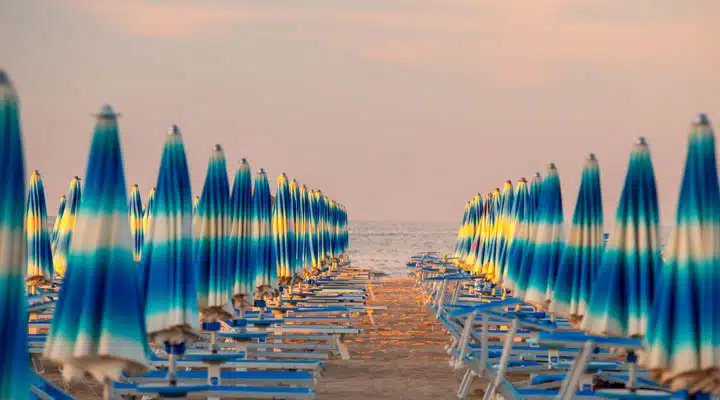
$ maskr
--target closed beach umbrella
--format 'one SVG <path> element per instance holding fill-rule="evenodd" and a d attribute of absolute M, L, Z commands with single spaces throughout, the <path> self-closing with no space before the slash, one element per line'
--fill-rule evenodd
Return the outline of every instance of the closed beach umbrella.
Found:
<path fill-rule="evenodd" d="M 251 230 L 250 248 L 251 254 L 251 265 L 253 273 L 253 285 L 256 297 L 261 298 L 266 295 L 278 293 L 278 280 L 275 257 L 275 250 L 273 242 L 272 223 L 272 202 L 268 178 L 264 170 L 260 169 L 255 177 L 252 197 Z"/>
<path fill-rule="evenodd" d="M 718 182 L 714 133 L 707 118 L 703 114 L 693 126 L 689 137 L 687 157 L 679 197 L 674 230 L 665 251 L 665 264 L 658 279 L 652 308 L 645 337 L 646 351 L 640 365 L 653 371 L 663 384 L 669 384 L 672 389 L 686 388 L 692 391 L 720 393 L 720 295 L 720 212 L 720 193 Z"/>
<path fill-rule="evenodd" d="M 509 237 L 513 222 L 512 214 L 514 203 L 514 193 L 511 180 L 506 182 L 501 193 L 501 202 L 496 235 L 496 241 L 493 260 L 491 264 L 490 276 L 494 283 L 500 283 L 504 272 L 504 268 L 506 260 Z"/>
<path fill-rule="evenodd" d="M 68 259 L 68 255 L 74 231 L 76 216 L 79 209 L 81 197 L 81 187 L 80 178 L 76 176 L 71 181 L 67 196 L 67 200 L 58 231 L 57 239 L 52 250 L 53 254 L 53 264 L 56 274 L 60 276 L 64 276 L 66 270 Z"/>
<path fill-rule="evenodd" d="M 532 264 L 529 274 L 524 300 L 538 307 L 546 308 L 553 290 L 554 280 L 563 250 L 564 244 L 564 227 L 562 199 L 559 175 L 554 164 L 550 164 L 545 178 L 543 182 L 538 205 L 536 220 L 537 230 L 535 234 Z"/>
<path fill-rule="evenodd" d="M 230 271 L 227 247 L 230 227 L 229 208 L 229 198 L 230 194 L 225 155 L 221 146 L 216 144 L 209 162 L 207 173 L 202 192 L 193 223 L 194 241 L 193 255 L 198 278 L 198 299 L 202 321 L 213 322 L 220 319 L 226 319 L 231 317 Z"/>
<path fill-rule="evenodd" d="M 307 211 L 306 215 L 307 223 L 307 230 L 308 250 L 310 257 L 310 265 L 311 271 L 320 267 L 320 258 L 318 253 L 319 249 L 319 243 L 318 239 L 319 235 L 317 225 L 317 212 L 316 192 L 313 190 L 307 190 Z"/>
<path fill-rule="evenodd" d="M 41 282 L 51 281 L 53 277 L 53 270 L 50 235 L 48 227 L 44 187 L 39 173 L 35 170 L 31 176 L 26 210 L 27 256 L 27 263 L 26 280 L 29 285 L 34 285 Z"/>
<path fill-rule="evenodd" d="M 310 199 L 310 194 L 305 185 L 301 185 L 299 190 L 300 194 L 300 213 L 301 217 L 299 226 L 300 230 L 298 239 L 299 243 L 298 247 L 301 254 L 301 265 L 304 271 L 311 271 L 314 265 L 315 259 L 316 258 L 313 252 L 312 239 L 312 230 L 314 226 L 312 215 Z"/>
<path fill-rule="evenodd" d="M 197 337 L 199 326 L 198 302 L 195 273 L 192 257 L 193 238 L 192 233 L 192 194 L 184 144 L 179 129 L 172 125 L 164 146 L 156 189 L 153 217 L 147 231 L 142 261 L 144 274 L 144 289 L 146 298 L 144 305 L 146 326 L 150 339 L 159 343 L 181 344 Z"/>
<path fill-rule="evenodd" d="M 27 300 L 25 288 L 26 255 L 25 251 L 26 239 L 24 235 L 25 181 L 25 168 L 19 116 L 18 98 L 7 74 L 0 69 L 0 153 L 2 157 L 0 164 L 0 321 L 0 383 L 0 398 L 4 399 L 25 400 L 30 398 L 29 369 L 27 343 Z"/>
<path fill-rule="evenodd" d="M 138 185 L 133 185 L 130 193 L 129 208 L 130 231 L 134 242 L 134 248 L 133 255 L 135 262 L 140 261 L 142 254 L 142 248 L 144 243 L 143 206 Z"/>
<path fill-rule="evenodd" d="M 291 193 L 287 176 L 284 173 L 278 177 L 274 204 L 272 210 L 272 230 L 274 237 L 274 242 L 276 257 L 276 265 L 278 277 L 282 285 L 287 285 L 291 283 L 295 272 L 294 223 L 294 219 L 291 201 Z"/>
<path fill-rule="evenodd" d="M 614 225 L 602 258 L 602 265 L 593 285 L 590 302 L 582 324 L 582 329 L 597 334 L 603 334 L 627 337 L 644 337 L 650 312 L 653 302 L 655 281 L 662 267 L 658 201 L 655 178 L 651 157 L 646 141 L 642 137 L 635 145 L 631 154 L 624 185 L 616 213 Z"/>
<path fill-rule="evenodd" d="M 592 289 L 595 284 L 604 248 L 603 214 L 599 163 L 592 153 L 588 158 L 583 169 L 579 192 L 569 233 L 557 271 L 549 310 L 557 315 L 576 321 L 586 313 Z"/>
<path fill-rule="evenodd" d="M 147 202 L 144 208 L 142 220 L 142 228 L 144 232 L 148 227 L 153 216 L 154 202 L 155 195 L 156 189 L 155 187 L 151 188 L 151 189 L 147 198 Z"/>
<path fill-rule="evenodd" d="M 514 247 L 518 247 L 522 250 L 527 240 L 529 228 L 528 221 L 529 210 L 528 191 L 528 185 L 525 178 L 521 178 L 516 185 L 511 214 L 509 218 L 508 229 L 508 239 L 506 247 L 506 253 L 503 260 L 502 273 L 502 286 L 508 290 L 513 290 L 518 271 L 518 263 L 513 261 L 512 256 Z"/>
<path fill-rule="evenodd" d="M 469 224 L 471 211 L 471 200 L 466 202 L 462 218 L 455 245 L 453 249 L 452 256 L 457 258 L 461 256 L 466 236 L 467 236 L 467 228 Z"/>
<path fill-rule="evenodd" d="M 54 248 L 57 239 L 58 233 L 59 228 L 63 213 L 64 213 L 67 202 L 67 196 L 63 194 L 60 198 L 58 207 L 58 211 L 54 220 L 51 235 L 51 246 Z"/>
<path fill-rule="evenodd" d="M 242 159 L 235 174 L 230 202 L 230 219 L 231 219 L 228 263 L 231 265 L 232 285 L 232 297 L 241 305 L 249 301 L 253 293 L 253 286 L 250 259 L 251 220 L 252 204 L 252 176 L 250 166 L 246 159 Z"/>
<path fill-rule="evenodd" d="M 521 224 L 520 231 L 516 235 L 521 241 L 517 245 L 513 245 L 510 251 L 510 262 L 514 265 L 513 269 L 516 271 L 516 275 L 512 278 L 512 284 L 508 288 L 512 290 L 515 297 L 524 298 L 527 290 L 535 252 L 535 242 L 538 225 L 538 199 L 542 190 L 543 184 L 543 180 L 538 172 L 528 186 L 527 214 L 525 223 Z"/>
<path fill-rule="evenodd" d="M 107 383 L 109 379 L 119 379 L 124 371 L 131 374 L 145 372 L 147 340 L 141 306 L 137 268 L 133 258 L 133 243 L 127 219 L 128 202 L 116 114 L 106 104 L 97 116 L 87 167 L 83 199 L 77 217 L 66 273 L 56 308 L 50 332 L 47 338 L 44 355 L 49 359 L 63 365 L 63 374 L 66 379 L 81 378 L 84 371 L 90 373 L 98 380 Z"/>

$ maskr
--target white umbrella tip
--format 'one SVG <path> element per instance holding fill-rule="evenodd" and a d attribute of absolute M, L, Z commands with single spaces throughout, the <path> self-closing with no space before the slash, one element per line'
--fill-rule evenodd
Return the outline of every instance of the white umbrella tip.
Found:
<path fill-rule="evenodd" d="M 213 150 L 216 152 L 222 152 L 223 150 L 222 146 L 219 144 L 215 144 Z"/>
<path fill-rule="evenodd" d="M 245 158 L 241 158 L 240 163 L 243 165 L 247 165 L 249 164 L 247 159 Z"/>
<path fill-rule="evenodd" d="M 180 135 L 180 130 L 178 126 L 174 124 L 173 124 L 169 127 L 168 134 L 171 135 Z"/>
<path fill-rule="evenodd" d="M 259 173 L 260 174 L 266 174 L 266 172 L 264 168 L 260 168 Z"/>
<path fill-rule="evenodd" d="M 710 123 L 706 113 L 699 113 L 697 119 L 696 124 L 701 125 L 709 125 Z"/>
<path fill-rule="evenodd" d="M 548 169 L 556 169 L 556 167 L 555 163 L 552 162 L 548 164 Z"/>
<path fill-rule="evenodd" d="M 588 160 L 591 161 L 597 161 L 597 158 L 595 154 L 594 153 L 590 153 L 588 156 Z"/>
<path fill-rule="evenodd" d="M 115 118 L 119 116 L 119 114 L 114 112 L 113 107 L 107 104 L 104 104 L 101 108 L 97 115 L 96 113 L 95 115 L 96 117 L 101 118 L 110 119 Z"/>
<path fill-rule="evenodd" d="M 647 145 L 647 141 L 645 137 L 639 137 L 636 143 L 639 145 Z"/>

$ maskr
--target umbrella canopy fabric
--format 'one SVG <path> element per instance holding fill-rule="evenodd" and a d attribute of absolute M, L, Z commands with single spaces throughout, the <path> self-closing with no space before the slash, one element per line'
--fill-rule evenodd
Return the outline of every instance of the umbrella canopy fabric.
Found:
<path fill-rule="evenodd" d="M 63 364 L 63 374 L 66 379 L 79 378 L 87 371 L 101 381 L 120 378 L 123 372 L 140 373 L 146 369 L 146 356 L 147 341 L 141 305 L 137 268 L 132 256 L 133 244 L 127 219 L 128 203 L 117 117 L 111 107 L 105 105 L 97 116 L 87 167 L 84 195 L 77 217 L 66 273 L 45 348 L 45 356 L 55 362 Z"/>
<path fill-rule="evenodd" d="M 81 187 L 80 178 L 76 176 L 71 181 L 67 196 L 67 201 L 58 230 L 57 239 L 52 250 L 53 256 L 53 264 L 56 274 L 60 276 L 64 276 L 67 267 L 68 255 L 73 235 L 77 213 L 81 202 Z"/>
<path fill-rule="evenodd" d="M 488 196 L 488 201 L 486 201 L 486 209 L 483 216 L 484 221 L 480 245 L 479 247 L 478 258 L 475 265 L 475 271 L 481 272 L 490 278 L 491 271 L 491 267 L 493 260 L 496 241 L 497 223 L 500 205 L 500 192 L 499 188 L 495 188 Z"/>
<path fill-rule="evenodd" d="M 131 189 L 129 204 L 129 210 L 130 230 L 133 237 L 134 245 L 133 257 L 136 262 L 140 261 L 142 257 L 142 248 L 144 244 L 144 231 L 143 220 L 144 214 L 143 206 L 138 185 L 134 184 Z"/>
<path fill-rule="evenodd" d="M 34 171 L 30 180 L 30 188 L 28 194 L 26 213 L 27 241 L 27 262 L 26 279 L 27 283 L 31 285 L 52 280 L 54 271 L 52 262 L 51 243 L 47 217 L 45 194 L 42 180 L 38 171 Z"/>
<path fill-rule="evenodd" d="M 154 202 L 155 195 L 156 191 L 156 187 L 152 187 L 148 195 L 146 204 L 143 211 L 142 224 L 142 229 L 143 231 L 147 230 L 153 216 Z"/>
<path fill-rule="evenodd" d="M 17 94 L 6 73 L 0 69 L 0 153 L 2 160 L 0 164 L 0 321 L 0 377 L 0 398 L 4 399 L 25 400 L 30 398 L 29 367 L 27 345 L 27 300 L 25 290 L 25 277 L 26 261 L 24 229 L 25 185 L 25 168 Z"/>
<path fill-rule="evenodd" d="M 196 274 L 192 259 L 193 234 L 192 215 L 192 193 L 184 144 L 178 126 L 172 125 L 164 146 L 156 188 L 153 216 L 148 227 L 142 261 L 144 278 L 142 288 L 145 296 L 144 307 L 147 330 L 150 339 L 156 343 L 167 342 L 174 344 L 180 344 L 196 338 L 199 327 L 199 318 Z"/>
<path fill-rule="evenodd" d="M 455 245 L 453 249 L 452 256 L 458 258 L 460 258 L 462 254 L 466 237 L 467 237 L 467 229 L 469 225 L 472 207 L 472 199 L 466 202 L 464 211 L 459 230 L 457 236 Z"/>
<path fill-rule="evenodd" d="M 521 242 L 512 247 L 510 257 L 510 262 L 515 265 L 516 276 L 512 277 L 512 282 L 508 288 L 511 288 L 513 295 L 519 298 L 524 298 L 527 290 L 533 263 L 535 251 L 535 242 L 538 226 L 539 200 L 543 187 L 543 178 L 537 172 L 528 186 L 528 200 L 526 223 L 521 226 L 519 235 Z"/>
<path fill-rule="evenodd" d="M 317 214 L 318 213 L 317 206 L 317 195 L 315 190 L 309 190 L 307 194 L 307 214 L 308 234 L 307 236 L 309 252 L 311 259 L 310 263 L 312 271 L 320 268 L 319 241 L 318 223 Z"/>
<path fill-rule="evenodd" d="M 300 253 L 301 265 L 304 271 L 311 271 L 316 261 L 316 257 L 313 251 L 312 240 L 312 231 L 315 227 L 312 215 L 310 199 L 310 194 L 305 185 L 301 185 L 299 190 L 300 202 L 300 209 L 299 240 L 298 248 Z"/>
<path fill-rule="evenodd" d="M 276 257 L 276 265 L 278 277 L 282 285 L 286 285 L 290 283 L 295 275 L 295 245 L 294 214 L 292 209 L 290 188 L 288 177 L 284 173 L 278 177 L 274 204 L 272 210 L 272 230 L 274 237 L 274 241 Z"/>
<path fill-rule="evenodd" d="M 650 153 L 646 141 L 641 137 L 635 145 L 631 154 L 624 185 L 616 213 L 614 226 L 602 257 L 602 265 L 594 283 L 588 308 L 582 323 L 581 328 L 592 333 L 628 337 L 641 337 L 645 335 L 648 319 L 653 302 L 655 282 L 662 267 L 658 200 L 655 177 Z"/>
<path fill-rule="evenodd" d="M 247 302 L 252 298 L 253 286 L 250 259 L 251 218 L 252 208 L 252 177 L 250 165 L 246 159 L 242 159 L 235 175 L 230 202 L 230 215 L 231 223 L 230 230 L 228 262 L 231 267 L 232 295 L 236 302 L 242 303 Z"/>
<path fill-rule="evenodd" d="M 230 230 L 229 199 L 230 194 L 225 155 L 221 146 L 216 144 L 209 162 L 207 173 L 202 192 L 193 223 L 194 241 L 193 257 L 198 276 L 198 300 L 200 309 L 201 319 L 206 322 L 213 322 L 217 320 L 230 318 L 232 314 L 230 287 L 230 268 L 228 264 L 228 235 Z"/>
<path fill-rule="evenodd" d="M 60 198 L 58 207 L 58 211 L 54 220 L 51 235 L 51 247 L 54 248 L 58 236 L 58 232 L 61 220 L 66 207 L 67 201 L 67 197 L 64 193 Z"/>
<path fill-rule="evenodd" d="M 529 214 L 528 185 L 525 178 L 521 178 L 516 185 L 512 208 L 509 219 L 508 234 L 508 239 L 502 267 L 502 286 L 508 290 L 513 290 L 517 276 L 517 267 L 519 262 L 513 260 L 513 249 L 517 247 L 521 255 L 528 238 L 529 224 L 528 218 Z"/>
<path fill-rule="evenodd" d="M 529 278 L 527 282 L 524 300 L 541 308 L 546 308 L 552 295 L 554 282 L 564 245 L 564 227 L 562 197 L 559 176 L 555 165 L 551 163 L 549 167 L 541 189 L 536 218 L 537 228 L 534 241 L 532 260 L 532 265 L 529 272 Z"/>
<path fill-rule="evenodd" d="M 493 262 L 491 263 L 490 276 L 494 283 L 500 283 L 504 273 L 504 268 L 506 261 L 507 251 L 507 247 L 509 240 L 509 236 L 512 229 L 513 219 L 512 214 L 514 203 L 514 194 L 512 182 L 508 180 L 505 184 L 501 193 L 501 204 L 497 223 L 496 242 L 494 251 Z"/>
<path fill-rule="evenodd" d="M 592 153 L 588 158 L 583 169 L 580 187 L 571 226 L 556 275 L 549 311 L 561 316 L 568 318 L 573 322 L 578 321 L 587 311 L 592 289 L 595 284 L 604 248 L 603 214 L 599 163 Z"/>
<path fill-rule="evenodd" d="M 686 388 L 693 392 L 698 391 L 720 393 L 720 278 L 720 199 L 716 160 L 715 135 L 706 116 L 702 114 L 693 125 L 688 141 L 688 150 L 678 203 L 675 226 L 666 249 L 665 264 L 658 279 L 651 313 L 646 331 L 646 351 L 640 365 L 653 371 L 662 383 L 667 384 L 674 389 Z"/>
<path fill-rule="evenodd" d="M 253 273 L 253 284 L 255 296 L 259 298 L 268 295 L 276 295 L 278 290 L 278 280 L 275 257 L 274 239 L 272 231 L 272 202 L 268 178 L 264 170 L 260 169 L 255 177 L 252 197 L 251 230 L 250 248 L 251 252 L 251 265 Z"/>

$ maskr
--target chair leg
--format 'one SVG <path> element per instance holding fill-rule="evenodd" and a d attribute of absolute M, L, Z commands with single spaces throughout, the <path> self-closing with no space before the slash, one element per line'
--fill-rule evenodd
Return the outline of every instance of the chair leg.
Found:
<path fill-rule="evenodd" d="M 472 369 L 468 368 L 461 381 L 459 389 L 457 395 L 458 399 L 466 399 L 468 395 L 473 381 L 474 375 Z"/>

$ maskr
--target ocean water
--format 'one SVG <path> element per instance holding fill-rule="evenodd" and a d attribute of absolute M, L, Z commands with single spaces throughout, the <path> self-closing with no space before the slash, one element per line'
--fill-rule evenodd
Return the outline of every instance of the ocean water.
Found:
<path fill-rule="evenodd" d="M 405 264 L 410 256 L 420 252 L 433 251 L 444 253 L 451 253 L 456 240 L 460 222 L 439 223 L 435 222 L 390 222 L 368 221 L 349 221 L 349 228 L 351 229 L 350 236 L 349 254 L 354 265 L 365 266 L 387 273 L 390 277 L 402 277 L 407 276 Z"/>

